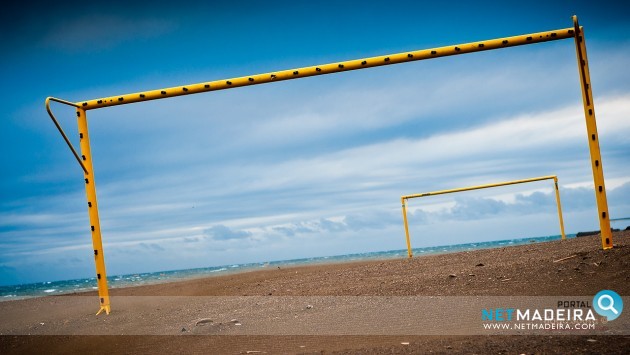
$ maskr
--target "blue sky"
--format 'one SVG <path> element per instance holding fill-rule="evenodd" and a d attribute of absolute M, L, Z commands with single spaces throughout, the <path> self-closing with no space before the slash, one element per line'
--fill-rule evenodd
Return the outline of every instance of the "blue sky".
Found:
<path fill-rule="evenodd" d="M 567 233 L 598 228 L 573 41 L 566 40 L 534 45 L 135 104 L 88 112 L 107 268 L 109 275 L 405 248 L 399 197 L 406 194 L 552 174 L 559 176 Z M 232 1 L 203 3 L 135 2 L 131 5 L 112 3 L 106 6 L 67 2 L 51 7 L 7 8 L 0 16 L 0 38 L 5 47 L 0 57 L 2 130 L 0 201 L 0 285 L 94 276 L 94 268 L 82 172 L 44 111 L 44 100 L 48 95 L 74 101 L 352 59 L 569 27 L 574 13 L 585 28 L 611 218 L 630 217 L 630 60 L 630 6 L 619 2 L 559 1 L 536 7 L 527 2 L 450 2 L 448 7 L 437 2 Z M 409 204 L 414 247 L 559 234 L 550 181 L 415 200 Z M 78 145 L 73 111 L 57 104 L 53 109 L 74 141 Z"/>

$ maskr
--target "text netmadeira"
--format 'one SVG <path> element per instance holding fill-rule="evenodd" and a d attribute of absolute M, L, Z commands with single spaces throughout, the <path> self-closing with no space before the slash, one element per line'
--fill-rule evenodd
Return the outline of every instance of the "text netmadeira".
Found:
<path fill-rule="evenodd" d="M 575 308 L 540 309 L 524 309 L 524 310 L 512 308 L 498 308 L 494 309 L 482 309 L 482 321 L 530 321 L 595 321 L 596 319 L 592 310 L 593 309 L 587 309 L 586 311 L 580 308 Z"/>

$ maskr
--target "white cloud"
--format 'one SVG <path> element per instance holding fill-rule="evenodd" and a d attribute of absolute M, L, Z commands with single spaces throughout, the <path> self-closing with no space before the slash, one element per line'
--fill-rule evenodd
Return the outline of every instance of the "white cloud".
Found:
<path fill-rule="evenodd" d="M 550 163 L 538 154 L 554 155 L 554 151 L 570 146 L 584 149 L 586 138 L 581 105 L 537 114 L 523 115 L 463 131 L 438 134 L 427 138 L 411 139 L 396 139 L 380 143 L 366 145 L 322 155 L 309 159 L 297 159 L 271 164 L 247 166 L 240 171 L 240 176 L 256 175 L 256 179 L 245 186 L 248 191 L 259 191 L 273 189 L 288 189 L 317 183 L 326 185 L 325 189 L 338 192 L 343 190 L 352 191 L 361 190 L 367 187 L 391 187 L 404 173 L 413 176 L 425 174 L 427 169 L 436 173 L 429 182 L 434 186 L 437 178 L 454 178 L 461 170 L 472 176 L 495 172 L 494 167 L 483 166 L 483 162 L 505 160 L 516 166 L 520 164 L 527 165 L 539 159 L 544 166 Z M 630 122 L 622 118 L 630 114 L 630 97 L 619 97 L 608 100 L 601 100 L 598 104 L 607 123 L 601 125 L 600 134 L 607 139 L 615 140 L 619 137 L 623 138 L 630 129 Z M 574 182 L 576 177 L 561 176 L 561 181 Z M 512 178 L 525 178 L 530 176 L 515 176 Z M 581 176 L 576 179 L 580 182 L 585 176 Z M 556 171 L 549 171 L 546 176 Z"/>
<path fill-rule="evenodd" d="M 194 238 L 204 234 L 222 240 L 260 236 L 253 232 L 258 228 L 288 236 L 304 232 L 331 232 L 333 227 L 351 229 L 367 225 L 377 228 L 384 220 L 396 220 L 399 195 L 498 181 L 557 173 L 562 184 L 568 186 L 581 185 L 590 178 L 582 113 L 580 105 L 546 112 L 511 117 L 463 130 L 416 138 L 398 138 L 303 158 L 258 162 L 249 160 L 243 165 L 222 161 L 220 165 L 195 165 L 186 167 L 186 174 L 168 169 L 143 179 L 141 190 L 132 181 L 110 182 L 99 185 L 103 231 L 107 243 L 120 243 L 125 240 L 143 241 Z M 628 96 L 598 100 L 598 111 L 602 121 L 600 132 L 609 141 L 623 140 L 630 128 L 625 118 L 630 112 Z M 556 165 L 576 158 L 573 146 L 584 156 L 577 159 L 581 175 L 566 174 Z M 548 151 L 569 146 L 571 154 L 555 157 Z M 55 215 L 27 217 L 31 219 L 68 220 Z M 332 216 L 344 216 L 345 220 L 327 224 Z M 82 216 L 77 213 L 73 217 L 80 229 Z M 617 167 L 621 174 L 628 173 L 623 167 Z"/>
<path fill-rule="evenodd" d="M 251 237 L 252 233 L 247 231 L 241 230 L 234 230 L 223 225 L 215 225 L 210 228 L 205 230 L 204 234 L 215 240 L 219 240 L 242 239 Z"/>

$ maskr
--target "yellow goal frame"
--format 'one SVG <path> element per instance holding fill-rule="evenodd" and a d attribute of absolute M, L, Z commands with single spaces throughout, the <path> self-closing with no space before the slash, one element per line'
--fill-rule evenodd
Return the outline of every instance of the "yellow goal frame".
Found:
<path fill-rule="evenodd" d="M 546 176 L 503 182 L 480 185 L 446 190 L 442 190 L 424 193 L 407 195 L 401 196 L 402 212 L 409 259 L 413 256 L 409 232 L 407 212 L 407 202 L 409 199 L 432 196 L 459 192 L 475 190 L 496 187 L 519 184 L 553 179 L 557 208 L 560 229 L 562 240 L 566 239 L 560 199 L 557 176 L 554 175 Z"/>
<path fill-rule="evenodd" d="M 573 38 L 575 42 L 579 73 L 591 160 L 603 249 L 608 249 L 613 247 L 599 143 L 583 27 L 579 26 L 577 16 L 573 16 L 573 26 L 561 29 L 441 47 L 325 64 L 254 75 L 140 92 L 75 102 L 49 97 L 45 101 L 46 110 L 82 169 L 85 185 L 99 296 L 100 308 L 96 315 L 104 311 L 109 314 L 110 304 L 97 203 L 94 172 L 88 132 L 87 111 L 119 105 L 227 89 L 348 71 L 470 53 Z M 76 151 L 50 108 L 51 101 L 75 107 L 78 123 L 81 155 Z"/>

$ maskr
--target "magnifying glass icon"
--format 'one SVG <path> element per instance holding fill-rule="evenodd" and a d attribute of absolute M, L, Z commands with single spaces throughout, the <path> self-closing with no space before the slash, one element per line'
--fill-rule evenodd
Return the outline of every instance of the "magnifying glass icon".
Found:
<path fill-rule="evenodd" d="M 599 307 L 599 308 L 605 311 L 611 311 L 616 315 L 620 314 L 619 313 L 614 307 L 614 302 L 613 298 L 609 295 L 607 294 L 603 294 L 598 298 L 597 303 Z M 602 303 L 603 298 L 608 300 L 608 305 L 606 306 L 605 307 Z"/>

